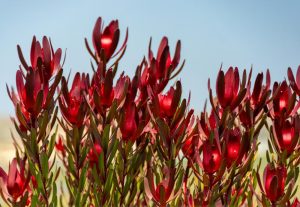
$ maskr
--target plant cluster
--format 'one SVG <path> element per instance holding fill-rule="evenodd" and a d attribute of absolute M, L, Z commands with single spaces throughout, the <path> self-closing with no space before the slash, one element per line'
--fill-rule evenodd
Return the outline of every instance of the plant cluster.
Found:
<path fill-rule="evenodd" d="M 106 27 L 99 17 L 92 32 L 92 46 L 86 38 L 85 45 L 91 57 L 91 74 L 77 72 L 73 79 L 63 75 L 64 60 L 61 49 L 54 49 L 50 40 L 45 36 L 40 43 L 34 36 L 31 47 L 29 63 L 25 59 L 19 45 L 17 48 L 21 64 L 16 73 L 16 89 L 7 87 L 8 94 L 13 103 L 16 112 L 13 121 L 18 136 L 13 136 L 16 157 L 10 162 L 8 173 L 0 167 L 0 182 L 3 204 L 10 206 L 86 206 L 90 207 L 107 206 L 188 206 L 282 206 L 299 207 L 300 204 L 296 197 L 300 162 L 300 116 L 298 112 L 300 105 L 300 66 L 295 77 L 290 67 L 287 74 L 288 81 L 274 82 L 271 89 L 271 77 L 269 71 L 257 74 L 253 79 L 252 69 L 240 72 L 238 68 L 230 67 L 227 71 L 220 68 L 216 82 L 215 91 L 208 80 L 209 100 L 200 115 L 196 115 L 189 105 L 190 97 L 183 98 L 181 80 L 173 81 L 183 68 L 185 61 L 181 61 L 181 41 L 177 42 L 172 57 L 167 37 L 162 38 L 156 54 L 152 50 L 150 41 L 148 54 L 137 67 L 132 79 L 124 73 L 117 73 L 127 45 L 128 30 L 121 44 L 118 20 L 111 21 Z M 259 137 L 265 129 L 269 135 L 261 137 L 267 141 L 266 165 L 256 157 L 263 154 L 259 151 L 260 142 Z"/>

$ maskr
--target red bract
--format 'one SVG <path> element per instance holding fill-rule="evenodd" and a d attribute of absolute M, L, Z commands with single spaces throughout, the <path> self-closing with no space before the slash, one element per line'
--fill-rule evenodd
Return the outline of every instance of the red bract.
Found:
<path fill-rule="evenodd" d="M 178 65 L 180 60 L 181 41 L 177 41 L 175 53 L 173 59 L 171 59 L 168 42 L 168 38 L 167 37 L 163 37 L 160 44 L 157 54 L 156 59 L 156 66 L 153 71 L 156 78 L 157 79 L 165 78 L 169 78 L 171 74 Z M 151 62 L 153 59 L 153 51 L 152 53 L 150 46 L 149 49 L 149 61 Z"/>
<path fill-rule="evenodd" d="M 118 20 L 114 20 L 110 22 L 110 24 L 103 29 L 103 23 L 101 17 L 99 17 L 96 22 L 93 31 L 93 37 L 92 35 L 93 41 L 93 45 L 95 50 L 98 57 L 101 57 L 102 50 L 103 51 L 105 58 L 106 63 L 113 55 L 114 54 L 118 44 L 119 40 L 120 32 L 118 22 Z M 123 45 L 120 49 L 115 55 L 117 54 L 125 48 L 127 40 L 127 33 Z"/>
<path fill-rule="evenodd" d="M 274 128 L 273 126 L 274 133 L 274 137 L 277 141 L 279 145 L 280 150 L 282 151 L 286 150 L 287 151 L 287 155 L 289 155 L 294 151 L 296 146 L 297 146 L 299 139 L 299 134 L 300 130 L 299 128 L 300 122 L 299 117 L 294 117 L 290 119 L 292 120 L 286 120 L 284 121 L 279 119 L 275 119 L 274 122 Z"/>
<path fill-rule="evenodd" d="M 96 142 L 90 150 L 87 157 L 90 165 L 92 167 L 96 165 L 96 166 L 98 165 L 99 157 L 102 151 L 102 150 L 101 146 L 97 143 Z"/>
<path fill-rule="evenodd" d="M 219 102 L 223 109 L 230 107 L 231 110 L 234 110 L 240 103 L 243 99 L 245 95 L 246 91 L 246 89 L 240 88 L 240 80 L 238 68 L 233 69 L 233 67 L 230 67 L 226 73 L 224 74 L 223 70 L 220 70 L 218 76 L 216 83 L 216 87 L 217 97 Z"/>
<path fill-rule="evenodd" d="M 64 156 L 65 154 L 65 148 L 64 144 L 62 140 L 62 137 L 60 136 L 59 135 L 58 142 L 55 143 L 55 146 L 56 150 Z"/>
<path fill-rule="evenodd" d="M 160 206 L 166 206 L 167 203 L 174 198 L 174 193 L 176 194 L 177 192 L 173 192 L 174 182 L 173 174 L 172 170 L 165 168 L 164 171 L 166 177 L 155 186 L 153 175 L 149 172 L 148 171 L 147 176 L 144 181 L 145 191 L 147 196 L 150 200 L 153 199 Z"/>
<path fill-rule="evenodd" d="M 43 38 L 42 45 L 41 45 L 39 41 L 37 41 L 35 36 L 34 36 L 32 41 L 30 57 L 31 62 L 31 66 L 35 71 L 37 68 L 41 69 L 43 79 L 44 80 L 42 81 L 47 83 L 56 72 L 61 69 L 61 65 L 60 64 L 62 52 L 61 48 L 58 48 L 54 53 L 54 50 L 51 44 L 45 35 Z M 27 64 L 25 60 L 21 51 L 20 46 L 18 46 L 19 57 L 24 68 L 28 71 L 30 67 Z"/>
<path fill-rule="evenodd" d="M 81 127 L 83 124 L 87 111 L 87 107 L 84 96 L 84 91 L 85 93 L 87 89 L 87 85 L 86 80 L 87 82 L 88 78 L 84 73 L 80 77 L 80 73 L 76 73 L 75 77 L 74 78 L 71 90 L 69 91 L 67 86 L 67 82 L 65 78 L 63 76 L 62 81 L 62 88 L 61 90 L 62 92 L 59 98 L 59 104 L 62 114 L 67 121 L 72 124 L 78 126 L 76 127 Z"/>
<path fill-rule="evenodd" d="M 254 84 L 252 94 L 250 91 L 251 85 L 252 84 L 248 83 L 248 88 L 244 106 L 240 105 L 239 110 L 239 117 L 244 126 L 248 127 L 247 128 L 252 126 L 259 114 L 260 114 L 267 103 L 271 92 L 270 89 L 270 75 L 269 70 L 267 70 L 266 77 L 266 83 L 264 86 L 263 81 L 263 73 L 259 73 L 257 76 Z"/>
<path fill-rule="evenodd" d="M 194 144 L 193 141 L 194 137 L 191 137 L 187 139 L 183 144 L 182 149 L 181 147 L 183 154 L 184 152 L 185 156 L 189 156 L 189 157 L 193 155 L 194 148 Z"/>
<path fill-rule="evenodd" d="M 113 79 L 113 74 L 112 69 L 111 69 L 106 72 L 105 77 L 101 77 L 101 75 L 97 72 L 95 73 L 93 78 L 92 81 L 92 85 L 91 90 L 93 97 L 93 102 L 98 112 L 103 112 L 108 108 L 110 107 L 112 103 L 114 98 Z"/>
<path fill-rule="evenodd" d="M 291 89 L 288 85 L 286 81 L 284 81 L 281 83 L 275 82 L 273 86 L 273 99 L 272 104 L 273 112 L 273 116 L 281 116 L 282 114 L 286 117 L 289 116 L 294 108 L 295 104 L 295 97 L 293 94 Z"/>
<path fill-rule="evenodd" d="M 120 124 L 120 128 L 122 135 L 122 139 L 126 141 L 135 141 L 136 137 L 137 139 L 137 134 L 139 123 L 139 119 L 136 106 L 134 102 L 132 102 L 125 106 L 122 119 Z"/>
<path fill-rule="evenodd" d="M 181 85 L 180 81 L 177 81 L 176 85 L 176 89 L 173 88 L 175 87 L 171 87 L 167 93 L 165 95 L 161 94 L 158 95 L 159 104 L 159 108 L 160 114 L 163 118 L 167 117 L 169 118 L 173 116 L 178 106 L 181 96 Z"/>
<path fill-rule="evenodd" d="M 291 68 L 288 68 L 288 72 L 287 73 L 290 84 L 292 88 L 297 94 L 299 97 L 300 95 L 300 67 L 299 65 L 296 76 L 296 81 L 294 76 Z"/>
<path fill-rule="evenodd" d="M 9 170 L 7 175 L 4 170 L 0 167 L 0 168 L 1 189 L 4 194 L 4 196 L 7 196 L 11 198 L 15 201 L 16 201 L 22 196 L 23 196 L 28 186 L 28 181 L 25 177 L 25 170 L 23 166 L 20 167 L 20 172 L 17 168 L 18 163 L 16 159 L 13 159 L 12 163 L 9 166 Z"/>
<path fill-rule="evenodd" d="M 252 108 L 256 109 L 256 110 L 261 108 L 261 105 L 264 105 L 267 98 L 267 93 L 269 92 L 270 86 L 270 80 L 271 82 L 270 74 L 269 70 L 267 70 L 266 75 L 266 83 L 267 84 L 263 85 L 263 73 L 259 73 L 256 78 L 254 85 L 253 90 L 251 94 L 249 93 L 248 97 L 250 98 Z"/>
<path fill-rule="evenodd" d="M 227 135 L 226 138 L 226 163 L 229 168 L 233 163 L 235 160 L 237 165 L 240 164 L 243 152 L 242 149 L 242 145 L 241 141 L 242 137 L 241 132 L 239 128 L 236 128 L 229 130 Z"/>
<path fill-rule="evenodd" d="M 216 145 L 215 143 L 212 143 L 208 140 L 204 142 L 202 148 L 203 146 L 203 162 L 202 160 L 204 170 L 206 173 L 211 174 L 215 173 L 220 167 L 222 162 L 222 156 L 220 151 Z"/>
<path fill-rule="evenodd" d="M 130 78 L 128 76 L 124 76 L 124 74 L 121 74 L 113 90 L 114 90 L 114 97 L 117 101 L 119 105 L 120 104 L 122 100 L 126 97 L 126 93 L 129 85 L 130 83 Z"/>
<path fill-rule="evenodd" d="M 295 198 L 295 199 L 292 205 L 290 206 L 293 207 L 300 207 L 300 201 L 299 203 L 298 198 Z"/>
<path fill-rule="evenodd" d="M 265 169 L 264 172 L 264 183 L 265 191 L 266 195 L 271 202 L 275 202 L 279 200 L 282 195 L 284 194 L 285 182 L 287 175 L 287 170 L 284 166 L 274 167 L 274 168 L 269 164 L 268 164 Z"/>
<path fill-rule="evenodd" d="M 156 187 L 155 191 L 153 195 L 154 199 L 161 202 L 162 203 L 166 203 L 166 202 L 170 196 L 170 195 L 172 191 L 172 189 L 169 189 L 168 184 L 167 182 L 162 182 L 160 183 L 159 183 Z M 161 196 L 162 194 L 163 196 L 163 197 Z"/>
<path fill-rule="evenodd" d="M 27 73 L 25 77 L 25 84 L 23 78 L 23 74 L 21 70 L 18 70 L 16 74 L 16 83 L 17 87 L 18 97 L 16 95 L 13 90 L 11 93 L 9 92 L 10 97 L 13 102 L 15 106 L 20 105 L 22 111 L 25 118 L 30 118 L 28 117 L 36 118 L 42 109 L 45 105 L 49 89 L 47 84 L 43 84 L 41 80 L 40 74 L 38 70 L 34 70 L 31 68 L 29 68 Z"/>
<path fill-rule="evenodd" d="M 177 42 L 176 47 L 175 53 L 173 59 L 171 59 L 169 50 L 168 39 L 165 37 L 163 37 L 160 44 L 157 54 L 157 57 L 155 58 L 151 49 L 151 42 L 150 40 L 149 48 L 148 61 L 143 60 L 142 64 L 138 67 L 137 73 L 139 73 L 140 79 L 139 88 L 141 92 L 140 96 L 141 99 L 145 99 L 147 96 L 147 87 L 150 87 L 153 91 L 156 96 L 159 93 L 165 88 L 169 81 L 171 79 L 178 75 L 184 65 L 184 61 L 180 68 L 176 72 L 175 70 L 179 63 L 180 59 L 180 55 L 181 45 L 180 41 Z"/>
<path fill-rule="evenodd" d="M 219 119 L 215 112 L 212 110 L 208 118 L 208 115 L 206 111 L 205 112 L 201 112 L 200 120 L 200 124 L 201 128 L 207 137 L 209 137 L 212 130 L 213 131 L 218 125 Z M 223 110 L 221 109 L 216 108 L 217 112 L 220 117 L 222 117 L 222 114 Z"/>

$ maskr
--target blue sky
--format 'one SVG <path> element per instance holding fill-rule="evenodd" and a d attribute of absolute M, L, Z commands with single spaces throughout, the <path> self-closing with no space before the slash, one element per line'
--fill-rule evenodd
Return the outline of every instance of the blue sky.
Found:
<path fill-rule="evenodd" d="M 204 102 L 207 97 L 207 80 L 210 76 L 214 85 L 221 62 L 226 69 L 231 65 L 249 69 L 253 65 L 254 73 L 270 69 L 273 80 L 283 80 L 286 75 L 287 66 L 291 66 L 295 71 L 300 63 L 300 4 L 296 1 L 248 1 L 244 3 L 240 1 L 209 1 L 191 0 L 187 1 L 165 0 L 149 1 L 143 0 L 121 1 L 73 1 L 69 0 L 61 1 L 55 0 L 42 3 L 38 1 L 0 1 L 0 115 L 13 115 L 13 107 L 6 93 L 5 84 L 15 86 L 15 72 L 19 64 L 16 48 L 16 44 L 20 44 L 28 61 L 32 36 L 36 35 L 39 40 L 43 35 L 50 36 L 55 48 L 60 47 L 67 50 L 67 57 L 65 67 L 65 75 L 69 70 L 90 72 L 90 58 L 84 47 L 84 37 L 90 38 L 95 21 L 98 16 L 102 16 L 106 23 L 113 19 L 119 19 L 122 37 L 124 36 L 125 28 L 129 27 L 129 38 L 127 52 L 120 65 L 120 69 L 132 76 L 137 65 L 146 53 L 150 36 L 153 36 L 153 47 L 155 51 L 162 36 L 168 36 L 172 50 L 178 38 L 182 40 L 182 58 L 186 58 L 186 65 L 179 77 L 183 82 L 185 97 L 190 90 L 192 94 L 191 106 L 198 111 L 202 109 Z"/>

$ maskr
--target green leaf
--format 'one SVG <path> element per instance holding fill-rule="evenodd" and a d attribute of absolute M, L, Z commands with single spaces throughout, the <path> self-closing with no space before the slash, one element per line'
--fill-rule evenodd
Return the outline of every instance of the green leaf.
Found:
<path fill-rule="evenodd" d="M 54 204 L 52 205 L 56 207 L 57 205 L 57 187 L 55 182 L 53 182 L 53 185 L 52 190 L 53 188 L 52 199 L 51 204 Z"/>
<path fill-rule="evenodd" d="M 81 172 L 79 180 L 79 185 L 78 189 L 81 193 L 83 191 L 85 184 L 86 179 L 86 175 L 89 164 L 90 163 L 86 163 L 84 167 Z"/>
<path fill-rule="evenodd" d="M 50 139 L 50 143 L 49 141 L 47 156 L 50 157 L 51 157 L 51 155 L 55 146 L 55 142 L 57 135 L 58 130 L 58 126 L 57 124 L 54 134 L 53 133 Z"/>
<path fill-rule="evenodd" d="M 104 153 L 107 153 L 108 146 L 110 133 L 110 125 L 106 125 L 104 129 L 103 134 L 101 141 L 102 143 L 101 142 L 102 146 L 101 146 L 103 149 Z"/>
<path fill-rule="evenodd" d="M 110 195 L 110 192 L 112 188 L 113 182 L 112 183 L 113 179 L 114 171 L 111 169 L 109 169 L 108 176 L 105 183 L 104 190 L 104 194 L 106 195 Z"/>
<path fill-rule="evenodd" d="M 41 166 L 42 174 L 45 180 L 47 180 L 49 171 L 48 158 L 47 154 L 45 152 L 41 152 L 40 156 L 41 164 L 40 162 Z"/>

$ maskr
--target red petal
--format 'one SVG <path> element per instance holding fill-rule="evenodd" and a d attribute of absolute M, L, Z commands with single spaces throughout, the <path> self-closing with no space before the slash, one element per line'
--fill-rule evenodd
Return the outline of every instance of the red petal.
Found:
<path fill-rule="evenodd" d="M 31 46 L 31 51 L 30 56 L 32 67 L 34 67 L 35 69 L 36 65 L 36 58 L 37 60 L 36 55 L 37 55 L 36 52 L 36 38 L 34 35 Z"/>
<path fill-rule="evenodd" d="M 46 67 L 46 68 L 50 68 L 51 66 L 51 50 L 49 42 L 47 38 L 47 37 L 44 36 L 43 39 L 43 51 L 44 63 Z M 47 73 L 50 73 L 50 71 L 47 71 Z"/>
<path fill-rule="evenodd" d="M 101 49 L 101 29 L 102 21 L 101 17 L 99 17 L 96 22 L 93 30 L 92 38 L 94 47 L 97 53 L 99 54 Z"/>
<path fill-rule="evenodd" d="M 53 60 L 54 64 L 52 74 L 55 72 L 57 71 L 55 70 L 59 70 L 61 66 L 60 67 L 60 63 L 62 52 L 61 48 L 57 49 L 54 55 L 54 59 Z"/>
<path fill-rule="evenodd" d="M 15 157 L 9 167 L 9 171 L 7 181 L 7 185 L 8 189 L 11 188 L 13 188 L 15 184 L 16 180 L 17 172 L 17 161 Z M 13 192 L 9 192 L 10 194 Z"/>
<path fill-rule="evenodd" d="M 172 61 L 172 65 L 175 69 L 179 63 L 180 59 L 181 47 L 181 41 L 179 40 L 176 45 L 176 48 L 174 56 Z"/>
<path fill-rule="evenodd" d="M 157 60 L 160 60 L 161 58 L 161 56 L 164 50 L 168 45 L 168 38 L 164 36 L 161 41 L 158 51 L 157 56 Z"/>

